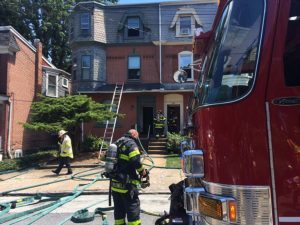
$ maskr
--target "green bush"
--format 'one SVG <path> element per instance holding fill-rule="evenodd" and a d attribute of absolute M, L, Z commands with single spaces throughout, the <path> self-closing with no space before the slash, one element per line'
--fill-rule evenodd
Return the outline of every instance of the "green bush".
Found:
<path fill-rule="evenodd" d="M 186 136 L 183 136 L 179 134 L 175 133 L 169 133 L 168 131 L 167 138 L 167 149 L 169 153 L 174 153 L 179 154 L 180 152 L 180 146 L 181 142 L 187 138 Z"/>
<path fill-rule="evenodd" d="M 83 143 L 83 149 L 86 151 L 99 151 L 102 141 L 102 138 L 97 137 L 92 135 L 88 135 L 85 139 Z M 105 141 L 104 143 L 104 148 L 107 148 L 108 146 L 108 145 Z"/>
<path fill-rule="evenodd" d="M 31 154 L 23 156 L 25 157 L 14 159 L 6 159 L 2 161 L 0 161 L 0 171 L 15 170 L 17 170 L 33 166 L 37 165 L 42 162 L 52 160 L 50 159 L 54 159 L 57 151 L 55 150 L 51 150 L 47 151 L 41 151 Z"/>

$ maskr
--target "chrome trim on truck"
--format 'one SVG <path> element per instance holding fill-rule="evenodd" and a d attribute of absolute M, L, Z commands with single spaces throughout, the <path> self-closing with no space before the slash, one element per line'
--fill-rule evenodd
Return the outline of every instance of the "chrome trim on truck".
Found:
<path fill-rule="evenodd" d="M 213 195 L 215 195 L 227 197 L 231 197 L 235 199 L 237 204 L 237 222 L 233 224 L 250 225 L 273 225 L 272 205 L 271 200 L 271 191 L 269 186 L 248 186 L 230 185 L 211 183 L 204 181 L 203 180 L 203 184 L 207 192 Z M 212 225 L 228 225 L 228 222 L 217 220 L 206 216 L 202 216 L 202 221 L 206 223 L 203 224 Z"/>

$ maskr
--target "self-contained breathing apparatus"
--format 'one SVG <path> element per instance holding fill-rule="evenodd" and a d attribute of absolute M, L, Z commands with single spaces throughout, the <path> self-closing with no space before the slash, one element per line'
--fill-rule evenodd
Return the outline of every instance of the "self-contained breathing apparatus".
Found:
<path fill-rule="evenodd" d="M 127 174 L 117 172 L 118 164 L 118 157 L 120 153 L 120 149 L 126 144 L 125 138 L 120 138 L 117 142 L 110 145 L 106 153 L 105 172 L 104 171 L 103 175 L 111 180 L 113 179 L 118 181 L 122 183 L 125 186 L 129 184 L 130 182 L 129 175 Z M 143 189 L 150 186 L 150 183 L 149 172 L 147 169 L 145 175 L 140 175 L 141 187 Z"/>

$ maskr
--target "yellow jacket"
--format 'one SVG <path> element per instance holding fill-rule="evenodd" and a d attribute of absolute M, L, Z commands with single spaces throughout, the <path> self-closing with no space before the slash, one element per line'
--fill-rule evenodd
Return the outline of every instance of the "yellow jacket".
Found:
<path fill-rule="evenodd" d="M 68 157 L 73 158 L 73 153 L 71 140 L 69 136 L 67 135 L 65 135 L 65 137 L 62 143 L 58 142 L 60 149 L 60 156 L 63 157 Z"/>

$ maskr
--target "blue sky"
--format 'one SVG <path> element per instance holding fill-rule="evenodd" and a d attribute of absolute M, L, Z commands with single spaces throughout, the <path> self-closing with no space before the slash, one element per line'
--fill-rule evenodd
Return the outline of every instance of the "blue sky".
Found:
<path fill-rule="evenodd" d="M 173 1 L 175 0 L 119 0 L 119 4 L 127 4 L 140 3 L 144 3 L 159 2 Z"/>

